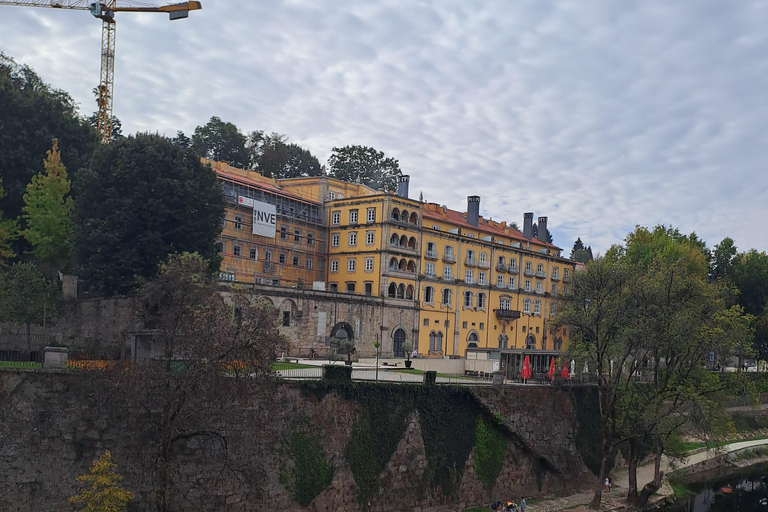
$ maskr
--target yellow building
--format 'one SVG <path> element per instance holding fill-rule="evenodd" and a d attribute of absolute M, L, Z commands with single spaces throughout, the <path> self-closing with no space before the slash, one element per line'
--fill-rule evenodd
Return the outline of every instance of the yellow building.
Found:
<path fill-rule="evenodd" d="M 575 263 L 561 256 L 561 250 L 547 242 L 547 217 L 538 217 L 538 239 L 533 237 L 533 213 L 525 213 L 523 232 L 501 223 L 483 219 L 479 214 L 479 196 L 469 196 L 466 214 L 432 203 L 423 205 L 422 249 L 423 275 L 420 285 L 420 316 L 419 351 L 428 355 L 479 358 L 499 358 L 501 365 L 518 367 L 523 354 L 533 355 L 534 372 L 549 364 L 549 358 L 565 348 L 568 332 L 551 332 L 548 324 L 550 318 L 556 314 L 557 297 L 568 292 Z"/>
<path fill-rule="evenodd" d="M 319 281 L 325 284 L 314 287 L 346 295 L 387 299 L 387 307 L 418 308 L 418 326 L 404 327 L 393 345 L 392 355 L 403 357 L 402 341 L 411 340 L 421 357 L 447 358 L 498 359 L 502 370 L 518 369 L 523 355 L 531 355 L 534 371 L 545 371 L 549 358 L 565 348 L 568 331 L 552 332 L 548 323 L 557 310 L 557 297 L 568 293 L 575 262 L 561 256 L 561 249 L 547 242 L 547 217 L 538 217 L 538 238 L 533 237 L 533 213 L 524 214 L 523 231 L 479 216 L 480 197 L 469 196 L 466 213 L 408 198 L 409 176 L 402 176 L 396 193 L 384 192 L 362 185 L 344 182 L 326 176 L 274 180 L 215 164 L 229 203 L 226 226 L 222 235 L 225 251 L 224 272 L 233 272 L 235 280 L 270 279 L 272 285 L 287 286 Z M 277 234 L 274 239 L 261 237 L 251 240 L 246 219 L 249 209 L 242 205 L 243 196 L 277 205 Z M 234 255 L 233 244 L 256 248 L 256 258 Z"/>
<path fill-rule="evenodd" d="M 221 267 L 220 280 L 292 287 L 312 286 L 314 282 L 325 282 L 327 229 L 322 204 L 291 194 L 277 186 L 274 180 L 266 178 L 255 172 L 246 171 L 229 166 L 223 162 L 206 162 L 211 164 L 222 184 L 226 205 L 225 218 L 222 222 L 220 241 L 223 260 Z"/>

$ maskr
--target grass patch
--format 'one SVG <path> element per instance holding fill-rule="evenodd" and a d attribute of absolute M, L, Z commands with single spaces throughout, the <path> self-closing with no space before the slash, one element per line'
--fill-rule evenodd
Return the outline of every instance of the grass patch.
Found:
<path fill-rule="evenodd" d="M 23 368 L 38 369 L 42 367 L 41 363 L 32 362 L 24 361 L 0 361 L 0 368 Z"/>
<path fill-rule="evenodd" d="M 317 368 L 317 366 L 309 365 L 298 363 L 273 363 L 270 368 L 274 371 L 287 370 L 298 369 L 302 369 Z"/>

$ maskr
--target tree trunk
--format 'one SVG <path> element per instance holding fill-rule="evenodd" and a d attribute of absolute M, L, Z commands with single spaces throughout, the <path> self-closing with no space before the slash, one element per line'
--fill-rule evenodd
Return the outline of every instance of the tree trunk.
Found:
<path fill-rule="evenodd" d="M 628 442 L 629 447 L 628 464 L 628 489 L 626 499 L 627 504 L 635 504 L 638 498 L 637 489 L 637 471 L 640 455 L 640 442 L 636 439 L 630 439 Z"/>
<path fill-rule="evenodd" d="M 654 479 L 643 487 L 636 504 L 637 508 L 642 507 L 648 502 L 649 498 L 661 488 L 663 475 L 664 475 L 660 468 L 663 452 L 663 445 L 660 440 L 658 443 L 655 460 L 654 475 Z"/>

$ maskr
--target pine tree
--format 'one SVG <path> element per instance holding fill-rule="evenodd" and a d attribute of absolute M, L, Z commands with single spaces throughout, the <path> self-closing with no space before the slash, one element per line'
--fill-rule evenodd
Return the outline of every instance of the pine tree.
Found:
<path fill-rule="evenodd" d="M 133 497 L 132 493 L 116 485 L 123 477 L 115 471 L 116 465 L 113 461 L 110 451 L 106 451 L 101 457 L 94 461 L 89 474 L 78 476 L 77 480 L 91 486 L 83 489 L 77 495 L 70 497 L 70 502 L 76 505 L 80 503 L 86 504 L 82 512 L 119 512 L 125 510 L 127 504 Z"/>
<path fill-rule="evenodd" d="M 68 259 L 72 252 L 71 237 L 72 233 L 69 214 L 73 202 L 68 196 L 71 186 L 65 167 L 62 163 L 57 139 L 53 139 L 52 146 L 43 163 L 46 172 L 35 175 L 27 186 L 27 190 L 23 197 L 24 201 L 23 216 L 27 227 L 21 233 L 33 247 L 37 260 L 42 263 L 54 264 Z"/>

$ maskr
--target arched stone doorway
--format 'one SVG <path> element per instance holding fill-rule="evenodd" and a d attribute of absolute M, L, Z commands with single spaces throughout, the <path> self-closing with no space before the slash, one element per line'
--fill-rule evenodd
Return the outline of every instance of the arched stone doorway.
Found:
<path fill-rule="evenodd" d="M 403 344 L 406 340 L 406 333 L 404 329 L 400 328 L 395 330 L 393 337 L 393 353 L 394 357 L 399 358 L 405 357 L 404 349 L 403 348 Z"/>
<path fill-rule="evenodd" d="M 354 331 L 350 325 L 346 322 L 340 322 L 334 326 L 331 332 L 331 336 L 330 343 L 332 347 L 336 348 L 338 354 L 347 354 L 349 348 L 343 343 L 349 340 L 354 340 Z"/>
<path fill-rule="evenodd" d="M 470 332 L 467 338 L 467 347 L 470 348 L 477 348 L 479 339 L 478 335 L 476 332 L 472 331 L 473 332 Z"/>
<path fill-rule="evenodd" d="M 528 350 L 532 350 L 536 348 L 536 340 L 533 334 L 529 334 L 526 339 L 526 349 Z"/>

